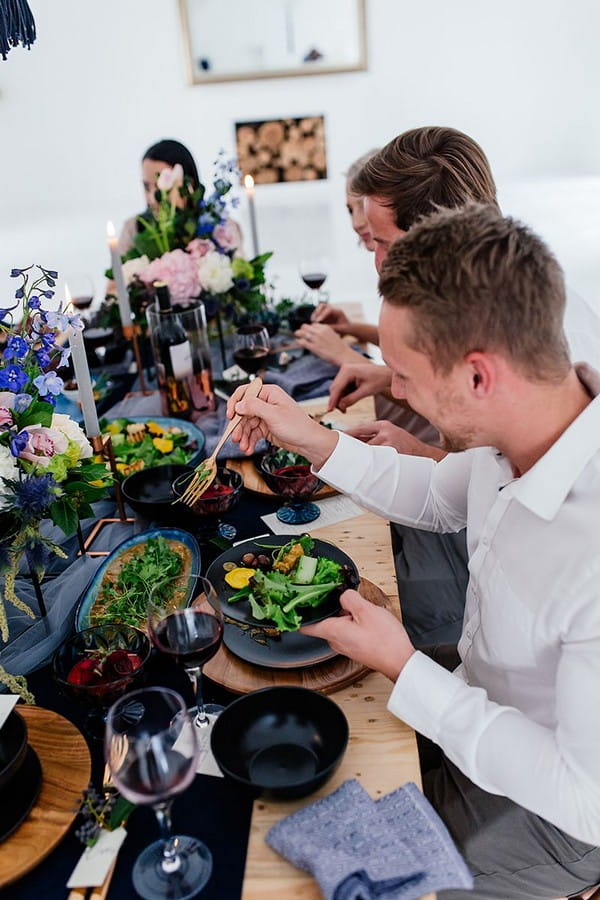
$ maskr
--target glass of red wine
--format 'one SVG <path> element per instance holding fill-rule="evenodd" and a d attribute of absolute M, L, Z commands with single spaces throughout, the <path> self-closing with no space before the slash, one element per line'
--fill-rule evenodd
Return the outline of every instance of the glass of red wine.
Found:
<path fill-rule="evenodd" d="M 90 307 L 94 298 L 94 284 L 90 276 L 82 273 L 73 273 L 68 277 L 67 281 L 71 298 L 71 303 L 75 310 L 85 318 L 84 314 Z"/>
<path fill-rule="evenodd" d="M 310 462 L 302 457 L 291 459 L 281 458 L 290 455 L 285 451 L 267 452 L 262 458 L 260 464 L 260 472 L 270 490 L 285 499 L 285 504 L 276 511 L 277 518 L 287 524 L 307 524 L 320 516 L 320 508 L 308 500 L 322 487 L 322 482 L 311 470 Z"/>
<path fill-rule="evenodd" d="M 299 268 L 299 272 L 302 279 L 306 286 L 313 292 L 312 296 L 316 305 L 327 301 L 321 289 L 327 278 L 329 266 L 328 262 L 324 256 L 315 255 L 303 257 L 300 261 Z"/>
<path fill-rule="evenodd" d="M 200 750 L 197 732 L 191 721 L 182 698 L 175 692 L 166 688 L 155 687 L 136 691 L 116 702 L 109 711 L 105 739 L 105 757 L 116 787 L 125 798 L 136 805 L 148 805 L 154 808 L 162 838 L 148 846 L 137 859 L 132 872 L 133 884 L 142 898 L 177 898 L 183 900 L 196 896 L 209 879 L 212 871 L 212 856 L 209 849 L 197 838 L 186 835 L 173 835 L 171 827 L 171 806 L 174 798 L 188 788 L 196 774 Z"/>
<path fill-rule="evenodd" d="M 270 351 L 270 340 L 268 332 L 265 326 L 258 324 L 253 325 L 249 324 L 239 327 L 234 334 L 234 340 L 233 357 L 236 364 L 249 375 L 249 379 L 253 380 L 258 372 L 264 364 Z"/>
<path fill-rule="evenodd" d="M 191 575 L 189 579 L 189 590 L 180 592 L 180 600 L 169 600 L 166 604 L 151 595 L 148 607 L 148 621 L 150 638 L 158 650 L 173 658 L 176 663 L 184 668 L 194 687 L 197 706 L 195 712 L 194 724 L 201 729 L 207 728 L 211 723 L 209 716 L 216 716 L 224 709 L 219 705 L 204 703 L 202 693 L 202 668 L 218 651 L 223 639 L 223 614 L 218 596 L 212 584 L 200 575 Z"/>

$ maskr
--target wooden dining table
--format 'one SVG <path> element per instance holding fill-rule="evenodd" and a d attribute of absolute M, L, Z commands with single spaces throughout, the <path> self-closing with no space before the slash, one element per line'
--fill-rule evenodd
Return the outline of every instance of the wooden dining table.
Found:
<path fill-rule="evenodd" d="M 264 839 L 268 829 L 285 816 L 315 800 L 330 793 L 348 779 L 357 779 L 375 800 L 410 781 L 421 786 L 418 756 L 414 731 L 385 708 L 393 685 L 382 674 L 371 672 L 354 683 L 330 695 L 343 711 L 349 722 L 350 738 L 342 763 L 330 781 L 309 798 L 283 802 L 259 798 L 254 802 L 242 895 L 243 900 L 278 900 L 294 898 L 317 900 L 322 896 L 318 886 L 309 874 L 294 867 L 270 848 Z M 335 543 L 354 559 L 362 576 L 380 587 L 388 599 L 391 611 L 401 619 L 388 522 L 372 513 L 365 513 L 323 528 L 318 528 L 318 520 L 310 529 L 311 535 Z M 337 411 L 325 415 L 323 420 L 346 427 L 373 417 L 373 404 L 371 398 L 356 403 L 345 415 Z M 306 411 L 318 416 L 326 410 L 326 400 L 318 399 L 305 402 Z M 251 479 L 250 460 L 236 463 Z"/>

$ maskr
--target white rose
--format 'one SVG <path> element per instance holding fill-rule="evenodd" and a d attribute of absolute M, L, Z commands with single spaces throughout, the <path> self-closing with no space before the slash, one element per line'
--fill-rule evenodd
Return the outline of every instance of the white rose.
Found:
<path fill-rule="evenodd" d="M 131 283 L 135 276 L 140 276 L 148 266 L 150 261 L 146 254 L 142 256 L 128 260 L 122 265 L 122 269 L 125 282 L 127 286 Z"/>
<path fill-rule="evenodd" d="M 18 480 L 18 466 L 8 447 L 4 445 L 0 445 L 0 478 L 4 478 L 14 480 Z M 0 510 L 5 509 L 9 507 L 8 492 L 2 482 L 2 488 L 0 491 Z"/>
<path fill-rule="evenodd" d="M 51 428 L 61 432 L 67 439 L 73 442 L 78 446 L 80 453 L 79 458 L 82 459 L 92 457 L 92 448 L 84 432 L 78 424 L 66 414 L 60 414 L 54 413 L 52 417 Z"/>
<path fill-rule="evenodd" d="M 213 251 L 198 260 L 198 270 L 202 288 L 209 293 L 214 294 L 220 294 L 229 290 L 233 285 L 232 271 L 231 264 L 229 257 L 223 254 Z"/>

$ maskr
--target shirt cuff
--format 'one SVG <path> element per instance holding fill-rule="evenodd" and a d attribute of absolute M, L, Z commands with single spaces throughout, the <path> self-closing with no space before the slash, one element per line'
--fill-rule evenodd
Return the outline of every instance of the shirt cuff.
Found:
<path fill-rule="evenodd" d="M 339 431 L 337 445 L 320 469 L 312 471 L 321 479 L 342 492 L 351 493 L 355 490 L 372 467 L 370 448 L 358 440 Z"/>
<path fill-rule="evenodd" d="M 416 731 L 433 741 L 439 744 L 442 719 L 452 705 L 458 693 L 466 686 L 461 677 L 448 671 L 421 652 L 416 651 L 404 666 L 395 684 L 387 706 L 388 710 L 408 724 Z"/>

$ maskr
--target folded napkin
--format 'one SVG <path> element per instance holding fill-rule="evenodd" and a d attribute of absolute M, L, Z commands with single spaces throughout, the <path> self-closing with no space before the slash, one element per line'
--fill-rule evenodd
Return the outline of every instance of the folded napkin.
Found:
<path fill-rule="evenodd" d="M 472 888 L 472 878 L 441 819 L 412 782 L 375 802 L 356 780 L 349 780 L 333 793 L 287 817 L 270 829 L 266 837 L 267 844 L 295 865 L 312 873 L 319 884 L 325 900 L 397 900 L 410 900 L 441 889 Z"/>
<path fill-rule="evenodd" d="M 339 370 L 338 366 L 333 365 L 311 354 L 305 354 L 293 360 L 283 371 L 267 370 L 264 375 L 265 382 L 279 385 L 296 400 L 304 400 L 322 396 L 328 393 L 331 382 Z"/>

